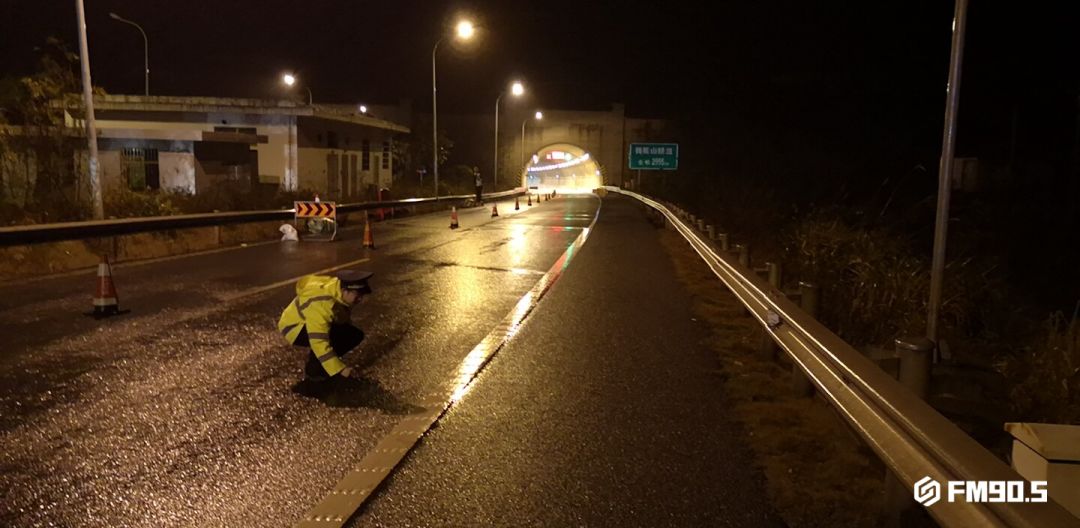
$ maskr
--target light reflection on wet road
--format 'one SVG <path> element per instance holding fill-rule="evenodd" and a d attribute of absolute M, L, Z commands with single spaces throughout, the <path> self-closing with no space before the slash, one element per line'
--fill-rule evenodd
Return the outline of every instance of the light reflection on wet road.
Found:
<path fill-rule="evenodd" d="M 462 230 L 449 231 L 443 214 L 400 219 L 376 225 L 379 250 L 362 250 L 355 232 L 335 244 L 273 244 L 116 270 L 122 302 L 132 314 L 100 322 L 85 317 L 94 278 L 80 275 L 0 288 L 0 332 L 6 336 L 0 363 L 0 525 L 59 525 L 126 526 L 163 525 L 278 526 L 296 520 L 412 406 L 418 395 L 447 378 L 473 346 L 500 320 L 591 220 L 598 202 L 594 197 L 563 198 L 514 213 L 512 202 L 500 204 L 501 218 L 489 219 L 490 207 L 461 211 Z M 347 399 L 327 403 L 293 393 L 303 357 L 283 343 L 273 327 L 280 309 L 293 295 L 288 286 L 236 298 L 237 293 L 365 257 L 372 259 L 358 266 L 376 271 L 375 294 L 354 312 L 354 320 L 369 333 L 361 352 L 347 361 L 366 370 Z"/>

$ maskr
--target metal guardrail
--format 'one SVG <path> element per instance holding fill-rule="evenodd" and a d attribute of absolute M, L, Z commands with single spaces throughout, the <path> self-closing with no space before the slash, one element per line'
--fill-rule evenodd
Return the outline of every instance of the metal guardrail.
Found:
<path fill-rule="evenodd" d="M 993 481 L 1024 480 L 1020 475 L 842 339 L 804 312 L 782 293 L 728 255 L 721 254 L 690 225 L 661 203 L 636 193 L 613 187 L 604 187 L 608 191 L 632 197 L 659 211 L 685 239 L 779 345 L 802 370 L 826 399 L 898 479 L 911 491 L 915 482 L 928 476 L 941 483 L 959 480 Z M 1080 521 L 1057 503 L 986 503 L 950 502 L 944 498 L 926 509 L 936 521 L 945 527 L 976 526 L 1047 527 L 1080 526 Z"/>
<path fill-rule="evenodd" d="M 147 232 L 277 220 L 292 221 L 295 209 L 254 211 L 198 214 L 120 219 L 99 221 L 58 223 L 7 227 L 0 228 L 0 247 L 89 238 L 107 237 Z M 440 202 L 450 203 L 463 201 L 476 196 L 471 194 L 451 196 L 407 199 L 394 201 L 366 202 L 338 205 L 338 212 L 352 212 L 364 210 L 410 206 Z M 506 197 L 524 193 L 524 188 L 483 195 L 485 199 Z"/>

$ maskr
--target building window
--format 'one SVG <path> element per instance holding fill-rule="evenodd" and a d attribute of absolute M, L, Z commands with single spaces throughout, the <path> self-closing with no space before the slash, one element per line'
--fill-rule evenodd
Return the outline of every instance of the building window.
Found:
<path fill-rule="evenodd" d="M 366 171 L 370 171 L 370 143 L 368 139 L 363 139 L 362 141 L 361 166 L 362 164 L 361 170 Z"/>
<path fill-rule="evenodd" d="M 149 189 L 160 189 L 160 181 L 158 157 L 158 150 L 154 149 L 132 148 L 124 148 L 121 152 L 121 168 L 122 176 L 131 190 L 139 191 Z"/>
<path fill-rule="evenodd" d="M 327 131 L 327 147 L 333 149 L 339 148 L 338 143 L 338 137 L 335 131 Z"/>
<path fill-rule="evenodd" d="M 382 150 L 381 167 L 383 169 L 390 169 L 391 149 L 391 145 L 390 141 L 384 141 Z"/>

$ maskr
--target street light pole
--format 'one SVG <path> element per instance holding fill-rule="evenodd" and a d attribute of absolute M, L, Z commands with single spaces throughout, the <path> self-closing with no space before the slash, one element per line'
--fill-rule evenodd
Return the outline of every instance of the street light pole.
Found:
<path fill-rule="evenodd" d="M 137 28 L 141 34 L 144 40 L 144 95 L 149 95 L 149 77 L 150 73 L 148 57 L 148 39 L 146 33 L 140 25 L 132 21 L 121 17 L 115 13 L 110 12 L 109 17 L 123 23 L 129 24 Z"/>
<path fill-rule="evenodd" d="M 497 98 L 495 104 L 495 117 L 494 152 L 493 184 L 493 189 L 497 189 L 498 159 L 498 145 L 499 103 L 505 92 L 502 92 Z"/>
<path fill-rule="evenodd" d="M 433 171 L 435 190 L 435 199 L 438 200 L 439 194 L 438 155 L 437 120 L 437 95 L 436 72 L 436 53 L 439 45 L 445 38 L 441 38 L 435 42 L 432 52 L 432 74 L 433 118 Z"/>
<path fill-rule="evenodd" d="M 88 155 L 89 175 L 94 219 L 100 220 L 104 218 L 102 194 L 99 178 L 99 167 L 97 141 L 90 70 L 84 6 L 83 0 L 76 0 L 77 18 L 79 37 L 81 71 L 85 112 L 85 123 L 88 146 Z"/>
<path fill-rule="evenodd" d="M 438 162 L 437 113 L 436 54 L 439 46 L 446 36 L 438 38 L 432 50 L 432 88 L 433 110 L 432 118 L 433 122 L 433 169 L 435 188 L 435 199 L 438 200 L 439 194 Z M 468 40 L 473 36 L 474 28 L 470 21 L 462 20 L 456 26 L 455 30 L 457 39 Z"/>
<path fill-rule="evenodd" d="M 940 159 L 938 196 L 928 312 L 927 337 L 936 345 L 938 341 L 938 326 L 941 308 L 947 237 L 957 114 L 966 23 L 967 0 L 956 0 L 953 24 L 953 33 L 944 128 L 942 154 Z"/>

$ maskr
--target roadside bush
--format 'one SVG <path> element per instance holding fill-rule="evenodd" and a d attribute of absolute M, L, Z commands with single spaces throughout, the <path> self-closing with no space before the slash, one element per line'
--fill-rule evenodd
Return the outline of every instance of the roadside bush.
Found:
<path fill-rule="evenodd" d="M 1013 355 L 1003 358 L 998 368 L 1011 380 L 1015 380 L 1009 392 L 1015 412 L 1026 421 L 1080 425 L 1080 320 L 1080 303 L 1069 320 L 1060 312 L 1051 315 L 1044 323 L 1044 334 L 1042 340 L 1020 350 Z"/>
<path fill-rule="evenodd" d="M 784 261 L 790 276 L 817 284 L 821 288 L 822 300 L 818 318 L 849 342 L 881 344 L 889 342 L 900 334 L 914 330 L 922 323 L 929 275 L 925 263 L 911 255 L 904 243 L 882 233 L 855 229 L 838 220 L 829 220 L 820 215 L 797 224 L 789 237 Z"/>
<path fill-rule="evenodd" d="M 889 346 L 894 339 L 903 335 L 918 335 L 925 331 L 930 272 L 930 262 L 915 251 L 908 240 L 885 228 L 862 228 L 850 226 L 829 213 L 818 213 L 796 224 L 786 240 L 784 261 L 789 276 L 815 283 L 821 288 L 823 297 L 818 318 L 852 344 Z M 977 264 L 970 258 L 952 259 L 946 266 L 946 279 L 940 321 L 940 336 L 975 339 L 996 337 L 1000 315 L 994 312 L 1004 295 L 1004 284 L 992 262 Z"/>
<path fill-rule="evenodd" d="M 125 188 L 119 188 L 106 193 L 103 199 L 104 208 L 108 217 L 113 218 L 147 217 L 156 216 L 165 216 L 181 214 L 181 210 L 172 202 L 170 193 L 152 192 L 138 192 L 129 190 Z"/>
<path fill-rule="evenodd" d="M 445 174 L 441 174 L 439 185 L 440 195 L 462 195 L 475 193 L 475 179 L 472 166 L 464 165 L 457 165 L 450 168 Z"/>
<path fill-rule="evenodd" d="M 313 199 L 315 192 L 310 190 L 282 191 L 276 184 L 268 185 L 257 185 L 249 188 L 238 185 L 219 184 L 197 194 L 193 194 L 177 189 L 166 191 L 169 198 L 184 213 L 199 213 L 279 209 L 291 207 L 294 201 L 304 201 Z"/>

